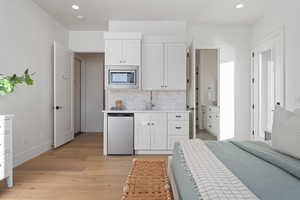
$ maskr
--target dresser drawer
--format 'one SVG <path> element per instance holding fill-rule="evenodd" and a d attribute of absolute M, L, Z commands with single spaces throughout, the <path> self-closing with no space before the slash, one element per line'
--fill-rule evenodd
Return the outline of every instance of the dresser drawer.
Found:
<path fill-rule="evenodd" d="M 0 120 L 0 135 L 4 134 L 8 134 L 10 133 L 11 125 L 11 121 L 9 120 Z"/>
<path fill-rule="evenodd" d="M 9 157 L 11 155 L 5 156 L 1 156 L 0 154 L 0 180 L 1 180 L 8 177 L 9 173 L 8 173 L 10 168 Z"/>
<path fill-rule="evenodd" d="M 179 113 L 181 112 L 177 113 L 168 113 L 168 120 L 171 121 L 188 121 L 189 119 L 189 113 L 183 112 Z"/>
<path fill-rule="evenodd" d="M 188 136 L 189 134 L 189 123 L 186 121 L 169 121 L 168 124 L 168 135 L 173 135 L 177 136 L 175 135 L 182 136 Z"/>
<path fill-rule="evenodd" d="M 0 156 L 5 154 L 9 153 L 11 148 L 10 145 L 11 145 L 10 142 L 10 135 L 0 135 Z"/>
<path fill-rule="evenodd" d="M 174 148 L 175 143 L 186 140 L 188 140 L 188 137 L 184 136 L 169 136 L 168 139 L 168 149 L 171 150 Z"/>

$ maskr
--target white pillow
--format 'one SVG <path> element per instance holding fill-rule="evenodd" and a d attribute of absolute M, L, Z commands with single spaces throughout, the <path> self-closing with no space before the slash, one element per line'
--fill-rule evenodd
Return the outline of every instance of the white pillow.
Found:
<path fill-rule="evenodd" d="M 272 145 L 273 149 L 300 159 L 300 109 L 296 110 L 295 112 L 291 112 L 284 109 L 279 106 L 276 106 L 274 117 L 273 127 L 272 134 Z"/>

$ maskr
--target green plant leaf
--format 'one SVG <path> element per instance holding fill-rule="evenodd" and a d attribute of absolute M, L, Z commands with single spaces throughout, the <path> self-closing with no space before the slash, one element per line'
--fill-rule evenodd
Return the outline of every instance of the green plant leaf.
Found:
<path fill-rule="evenodd" d="M 28 85 L 33 85 L 34 82 L 32 78 L 30 76 L 34 74 L 29 74 L 29 69 L 26 69 L 23 76 L 18 76 L 15 74 L 14 74 L 10 76 L 5 76 L 1 74 L 0 75 L 0 95 L 9 94 L 13 92 L 17 84 L 21 84 L 24 83 Z"/>
<path fill-rule="evenodd" d="M 33 81 L 29 74 L 28 73 L 26 74 L 25 72 L 25 76 L 24 80 L 25 78 L 25 83 L 28 85 L 33 85 Z"/>

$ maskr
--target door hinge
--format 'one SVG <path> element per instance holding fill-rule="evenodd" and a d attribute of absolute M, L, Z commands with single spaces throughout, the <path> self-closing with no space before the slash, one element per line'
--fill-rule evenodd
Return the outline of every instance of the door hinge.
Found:
<path fill-rule="evenodd" d="M 254 58 L 255 57 L 255 53 L 253 51 L 252 53 L 252 57 Z"/>
<path fill-rule="evenodd" d="M 252 104 L 252 108 L 254 111 L 255 106 L 256 105 Z"/>
<path fill-rule="evenodd" d="M 187 57 L 190 57 L 190 53 L 188 51 L 187 53 Z"/>
<path fill-rule="evenodd" d="M 255 80 L 256 79 L 252 78 L 252 84 L 254 84 Z"/>
<path fill-rule="evenodd" d="M 255 133 L 254 130 L 252 130 L 252 134 L 254 137 Z"/>

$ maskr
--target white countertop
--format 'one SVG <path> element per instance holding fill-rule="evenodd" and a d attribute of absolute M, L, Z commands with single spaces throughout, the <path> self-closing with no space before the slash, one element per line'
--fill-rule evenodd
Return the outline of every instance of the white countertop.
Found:
<path fill-rule="evenodd" d="M 187 113 L 191 111 L 183 110 L 104 110 L 101 112 L 108 113 L 176 113 L 185 112 Z"/>

